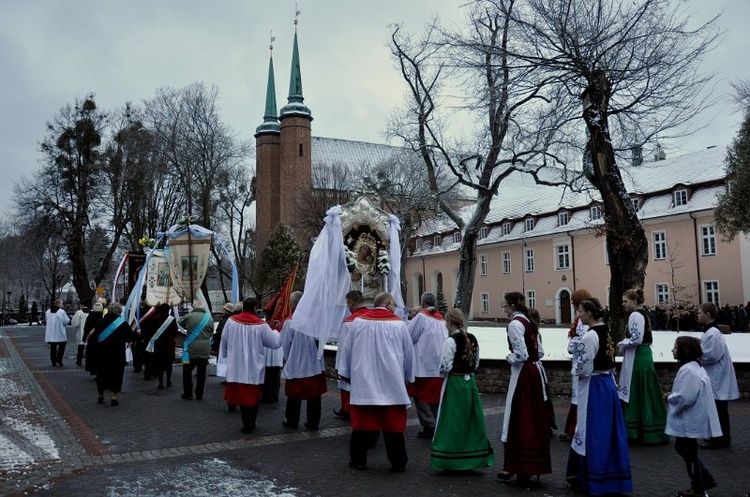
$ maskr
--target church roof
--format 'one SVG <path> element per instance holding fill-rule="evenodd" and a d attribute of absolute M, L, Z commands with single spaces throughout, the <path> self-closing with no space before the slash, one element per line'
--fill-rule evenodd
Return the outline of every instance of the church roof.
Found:
<path fill-rule="evenodd" d="M 311 150 L 313 169 L 318 165 L 330 165 L 337 164 L 347 166 L 351 171 L 364 166 L 372 166 L 392 158 L 397 155 L 412 152 L 408 148 L 374 143 L 322 137 L 311 137 Z"/>

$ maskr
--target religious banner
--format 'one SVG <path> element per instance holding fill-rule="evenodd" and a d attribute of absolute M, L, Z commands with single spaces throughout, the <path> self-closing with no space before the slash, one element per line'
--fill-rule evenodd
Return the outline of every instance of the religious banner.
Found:
<path fill-rule="evenodd" d="M 179 296 L 192 302 L 196 295 L 206 275 L 213 232 L 197 225 L 191 225 L 185 228 L 169 232 L 166 252 L 170 267 L 170 275 L 175 290 Z"/>
<path fill-rule="evenodd" d="M 146 277 L 146 304 L 151 307 L 156 306 L 162 303 L 167 303 L 171 306 L 176 306 L 180 304 L 182 300 L 175 290 L 171 279 L 169 262 L 163 249 L 153 249 L 148 263 Z"/>

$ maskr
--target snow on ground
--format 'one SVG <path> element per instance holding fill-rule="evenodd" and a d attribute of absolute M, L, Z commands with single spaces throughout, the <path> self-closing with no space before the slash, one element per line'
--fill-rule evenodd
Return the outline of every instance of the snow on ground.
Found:
<path fill-rule="evenodd" d="M 155 464 L 150 470 L 144 471 L 135 480 L 130 478 L 123 480 L 112 477 L 105 485 L 105 495 L 112 497 L 154 497 L 159 496 L 170 497 L 174 496 L 209 497 L 231 496 L 260 497 L 294 497 L 296 488 L 278 488 L 275 483 L 250 470 L 235 468 L 224 460 L 214 457 L 203 461 L 188 464 L 178 467 Z"/>
<path fill-rule="evenodd" d="M 35 411 L 31 398 L 25 391 L 18 373 L 12 369 L 11 358 L 0 358 L 0 476 L 5 477 L 15 474 L 22 474 L 35 468 L 39 465 L 59 460 L 59 454 L 56 446 L 44 427 L 42 421 Z"/>

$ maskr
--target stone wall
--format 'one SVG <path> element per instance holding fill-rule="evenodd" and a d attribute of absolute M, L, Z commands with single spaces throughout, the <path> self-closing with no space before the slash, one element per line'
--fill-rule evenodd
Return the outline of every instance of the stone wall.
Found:
<path fill-rule="evenodd" d="M 510 368 L 505 360 L 482 360 L 479 369 L 476 374 L 476 378 L 479 390 L 484 393 L 503 394 L 507 392 L 510 374 Z M 544 366 L 548 377 L 549 391 L 552 395 L 571 395 L 570 361 L 544 361 Z M 735 363 L 734 366 L 742 398 L 750 398 L 750 363 Z M 665 392 L 669 391 L 677 371 L 676 363 L 656 363 L 655 367 L 662 387 Z M 326 350 L 325 354 L 327 374 L 332 377 L 334 368 L 335 352 Z"/>

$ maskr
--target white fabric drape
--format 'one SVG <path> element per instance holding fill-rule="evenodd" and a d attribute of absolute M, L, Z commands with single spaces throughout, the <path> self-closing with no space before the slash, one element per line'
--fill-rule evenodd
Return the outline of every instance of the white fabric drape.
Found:
<path fill-rule="evenodd" d="M 400 308 L 404 308 L 404 303 L 401 291 L 401 251 L 399 235 L 400 227 L 400 220 L 394 215 L 390 213 L 389 218 L 390 223 L 389 230 L 389 254 L 390 270 L 388 274 L 388 288 L 394 299 L 396 306 Z"/>

